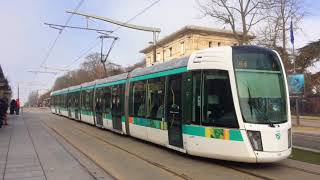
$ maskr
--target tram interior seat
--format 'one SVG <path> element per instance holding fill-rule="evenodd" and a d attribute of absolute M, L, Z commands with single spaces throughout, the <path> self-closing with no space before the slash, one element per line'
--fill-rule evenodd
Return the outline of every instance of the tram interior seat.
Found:
<path fill-rule="evenodd" d="M 145 111 L 146 113 L 145 108 L 145 104 L 141 104 L 139 107 L 138 112 L 138 116 L 140 116 L 140 117 L 145 115 Z"/>
<path fill-rule="evenodd" d="M 163 118 L 164 110 L 164 106 L 162 105 L 160 105 L 157 111 L 156 118 L 160 119 Z"/>

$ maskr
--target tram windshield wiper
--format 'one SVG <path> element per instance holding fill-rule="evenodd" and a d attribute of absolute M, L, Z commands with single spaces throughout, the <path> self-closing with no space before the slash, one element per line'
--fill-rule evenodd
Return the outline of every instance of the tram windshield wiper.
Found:
<path fill-rule="evenodd" d="M 252 100 L 251 93 L 249 87 L 247 88 L 248 90 L 248 94 L 249 98 L 248 103 L 250 108 L 251 118 L 253 114 L 252 104 Z"/>
<path fill-rule="evenodd" d="M 252 98 L 250 89 L 251 88 L 247 87 L 249 99 L 248 100 L 248 105 L 249 103 L 251 118 L 253 115 L 253 107 L 257 113 L 258 112 L 261 116 L 262 116 L 264 121 L 266 121 L 269 125 L 271 127 L 275 127 L 273 123 L 268 117 L 267 113 L 263 111 L 260 107 L 258 107 L 257 103 L 254 102 Z"/>

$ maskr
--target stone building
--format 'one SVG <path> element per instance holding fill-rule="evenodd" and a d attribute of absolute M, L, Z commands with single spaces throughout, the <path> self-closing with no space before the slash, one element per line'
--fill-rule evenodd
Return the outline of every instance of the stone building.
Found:
<path fill-rule="evenodd" d="M 160 63 L 166 61 L 184 56 L 190 55 L 192 53 L 197 50 L 218 46 L 237 45 L 237 41 L 234 37 L 232 31 L 210 28 L 206 27 L 192 26 L 186 26 L 181 29 L 157 41 L 156 50 L 156 61 L 154 61 L 153 54 L 153 45 L 151 45 L 140 51 L 140 52 L 145 54 L 146 64 L 147 67 L 152 65 L 156 63 Z M 249 39 L 252 40 L 255 36 L 249 36 Z"/>

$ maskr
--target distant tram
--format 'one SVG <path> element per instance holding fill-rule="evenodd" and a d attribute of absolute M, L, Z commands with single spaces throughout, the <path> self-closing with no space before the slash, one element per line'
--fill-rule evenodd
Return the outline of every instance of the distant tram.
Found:
<path fill-rule="evenodd" d="M 288 90 L 284 68 L 278 53 L 269 49 L 253 46 L 229 46 L 205 49 L 194 53 L 190 56 L 169 61 L 146 68 L 90 82 L 60 90 L 51 93 L 51 111 L 56 114 L 104 128 L 158 144 L 185 153 L 197 156 L 233 161 L 257 163 L 274 162 L 287 158 L 291 153 L 291 122 Z"/>

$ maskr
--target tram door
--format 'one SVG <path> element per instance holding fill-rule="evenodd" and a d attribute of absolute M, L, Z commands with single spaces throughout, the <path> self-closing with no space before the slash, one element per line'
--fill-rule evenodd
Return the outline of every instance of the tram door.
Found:
<path fill-rule="evenodd" d="M 121 119 L 122 113 L 122 109 L 121 107 L 123 102 L 121 102 L 122 93 L 121 89 L 122 85 L 117 85 L 112 87 L 112 108 L 111 106 L 112 121 L 113 129 L 117 130 L 122 131 L 122 124 Z"/>
<path fill-rule="evenodd" d="M 102 118 L 103 111 L 103 107 L 102 98 L 101 89 L 97 89 L 96 92 L 95 107 L 95 112 L 96 124 L 99 126 L 103 126 L 103 116 Z"/>
<path fill-rule="evenodd" d="M 182 79 L 181 81 L 182 77 L 181 75 L 176 75 L 172 76 L 169 76 L 168 84 L 167 89 L 166 116 L 168 128 L 168 131 L 169 145 L 175 146 L 181 148 L 183 148 L 182 127 L 182 119 L 181 102 L 182 102 L 181 98 L 182 92 L 181 93 Z"/>

